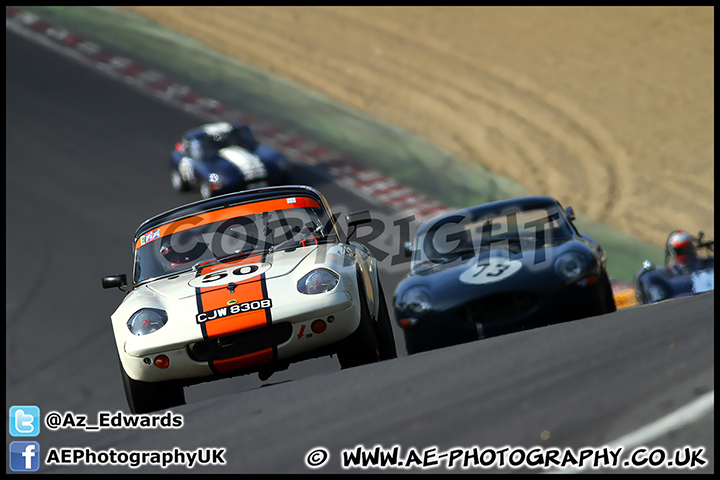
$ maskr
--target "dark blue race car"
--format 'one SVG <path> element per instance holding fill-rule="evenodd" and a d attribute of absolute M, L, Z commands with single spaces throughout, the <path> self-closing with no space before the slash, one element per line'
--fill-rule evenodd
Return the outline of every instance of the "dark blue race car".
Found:
<path fill-rule="evenodd" d="M 635 277 L 635 293 L 639 303 L 644 304 L 711 291 L 714 291 L 714 241 L 703 241 L 703 232 L 699 232 L 696 238 L 685 231 L 677 230 L 670 233 L 666 242 L 664 265 L 659 267 L 647 260 L 643 263 L 643 267 L 638 271 Z"/>
<path fill-rule="evenodd" d="M 267 186 L 288 184 L 290 178 L 291 164 L 283 153 L 256 140 L 249 127 L 238 123 L 216 122 L 206 124 L 186 132 L 171 154 L 170 171 L 171 184 L 176 191 L 198 190 L 204 198 L 222 194 Z"/>
<path fill-rule="evenodd" d="M 398 284 L 393 299 L 395 318 L 403 330 L 407 350 L 409 354 L 541 326 L 613 312 L 616 308 L 610 283 L 606 270 L 606 255 L 595 239 L 578 232 L 572 221 L 575 217 L 571 207 L 565 209 L 552 197 L 536 196 L 499 201 L 468 208 L 438 217 L 420 226 L 407 252 L 412 255 L 410 273 Z"/>

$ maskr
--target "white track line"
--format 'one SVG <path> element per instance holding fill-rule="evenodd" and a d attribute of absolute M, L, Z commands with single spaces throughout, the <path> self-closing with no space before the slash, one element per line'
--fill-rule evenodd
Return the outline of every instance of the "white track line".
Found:
<path fill-rule="evenodd" d="M 696 399 L 692 402 L 681 407 L 673 412 L 622 437 L 604 446 L 609 449 L 616 449 L 622 446 L 625 450 L 634 448 L 642 445 L 646 445 L 651 441 L 667 433 L 678 429 L 697 420 L 714 409 L 714 390 L 713 390 Z M 592 468 L 588 466 L 586 467 L 572 467 L 554 470 L 546 473 L 576 473 Z"/>

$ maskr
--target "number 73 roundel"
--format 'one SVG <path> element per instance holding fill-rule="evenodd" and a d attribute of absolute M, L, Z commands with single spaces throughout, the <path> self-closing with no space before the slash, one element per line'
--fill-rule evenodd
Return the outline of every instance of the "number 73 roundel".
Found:
<path fill-rule="evenodd" d="M 483 284 L 494 283 L 508 278 L 518 272 L 522 266 L 522 261 L 518 260 L 513 260 L 495 257 L 490 257 L 478 263 L 472 262 L 470 267 L 461 274 L 459 278 L 461 282 L 468 284 Z"/>

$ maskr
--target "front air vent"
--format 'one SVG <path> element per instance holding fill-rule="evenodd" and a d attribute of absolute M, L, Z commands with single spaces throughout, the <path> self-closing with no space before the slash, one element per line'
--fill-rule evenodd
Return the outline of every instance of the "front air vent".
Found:
<path fill-rule="evenodd" d="M 488 324 L 494 321 L 502 321 L 511 320 L 528 314 L 535 309 L 538 303 L 538 297 L 533 294 L 522 292 L 509 292 L 487 296 L 472 301 L 466 304 L 464 311 L 466 320 L 472 323 L 479 323 Z"/>
<path fill-rule="evenodd" d="M 290 339 L 292 334 L 292 324 L 288 322 L 280 323 L 243 332 L 194 343 L 187 345 L 187 353 L 193 360 L 201 362 L 222 360 L 236 357 L 274 347 L 283 343 Z"/>

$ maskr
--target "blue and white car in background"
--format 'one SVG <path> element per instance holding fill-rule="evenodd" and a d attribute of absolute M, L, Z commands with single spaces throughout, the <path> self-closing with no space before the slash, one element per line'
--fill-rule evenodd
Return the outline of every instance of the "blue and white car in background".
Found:
<path fill-rule="evenodd" d="M 184 133 L 181 140 L 177 142 L 171 155 L 170 176 L 172 186 L 177 192 L 192 191 L 199 191 L 203 198 L 209 198 L 216 195 L 264 187 L 283 185 L 290 182 L 291 164 L 282 152 L 261 143 L 256 139 L 248 126 L 239 123 L 221 122 L 207 123 Z"/>
<path fill-rule="evenodd" d="M 673 262 L 669 246 L 670 237 L 681 231 L 671 231 L 666 241 L 664 265 L 654 265 L 650 260 L 645 260 L 640 270 L 636 273 L 634 281 L 635 293 L 639 304 L 648 304 L 670 299 L 694 295 L 714 291 L 714 241 L 703 241 L 704 235 L 702 231 L 696 236 L 688 235 L 688 243 L 692 245 L 693 257 L 680 265 Z"/>

